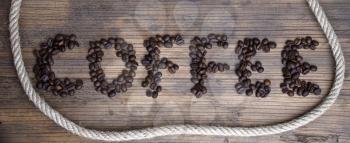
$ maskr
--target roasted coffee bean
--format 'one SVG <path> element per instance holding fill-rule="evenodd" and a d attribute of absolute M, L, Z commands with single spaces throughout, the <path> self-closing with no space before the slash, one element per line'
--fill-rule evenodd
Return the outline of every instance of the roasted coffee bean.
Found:
<path fill-rule="evenodd" d="M 223 48 L 226 49 L 227 49 L 229 45 L 228 42 L 223 42 L 222 45 Z"/>
<path fill-rule="evenodd" d="M 58 94 L 62 97 L 66 97 L 68 95 L 66 91 L 62 91 Z"/>
<path fill-rule="evenodd" d="M 115 90 L 113 90 L 109 92 L 108 95 L 109 97 L 113 97 L 117 95 L 115 94 L 117 94 Z"/>
<path fill-rule="evenodd" d="M 69 96 L 74 96 L 75 94 L 75 90 L 69 90 L 68 93 Z"/>
<path fill-rule="evenodd" d="M 286 92 L 288 96 L 294 96 L 294 92 L 291 90 L 289 90 Z"/>
<path fill-rule="evenodd" d="M 257 69 L 258 73 L 263 73 L 264 72 L 264 68 L 262 67 L 260 67 Z"/>
<path fill-rule="evenodd" d="M 221 72 L 225 71 L 224 70 L 224 65 L 222 63 L 218 63 L 218 70 Z"/>
<path fill-rule="evenodd" d="M 81 79 L 77 79 L 75 82 L 75 88 L 76 90 L 80 90 L 83 86 L 83 81 Z"/>
<path fill-rule="evenodd" d="M 264 80 L 264 85 L 266 86 L 270 86 L 271 85 L 271 81 L 267 79 Z"/>
<path fill-rule="evenodd" d="M 169 67 L 171 68 L 168 68 L 169 73 L 173 74 L 177 72 L 176 71 L 173 67 Z"/>
<path fill-rule="evenodd" d="M 262 67 L 262 63 L 260 61 L 256 61 L 255 64 L 258 68 L 261 67 Z"/>
<path fill-rule="evenodd" d="M 152 97 L 153 93 L 153 91 L 151 90 L 147 90 L 146 92 L 146 96 L 151 97 Z"/>
<path fill-rule="evenodd" d="M 247 96 L 251 96 L 253 93 L 253 89 L 248 89 L 247 91 L 246 89 L 246 94 Z"/>
<path fill-rule="evenodd" d="M 158 92 L 152 92 L 152 98 L 154 98 L 154 99 L 158 97 Z"/>
<path fill-rule="evenodd" d="M 314 72 L 317 71 L 317 66 L 313 65 L 311 65 L 310 68 L 310 70 Z"/>
<path fill-rule="evenodd" d="M 158 93 L 162 91 L 162 87 L 161 86 L 157 86 L 156 88 L 156 92 L 158 92 Z"/>
<path fill-rule="evenodd" d="M 275 49 L 277 44 L 274 42 L 268 42 L 268 48 L 271 49 Z"/>
<path fill-rule="evenodd" d="M 315 88 L 313 91 L 314 94 L 316 95 L 320 95 L 321 93 L 321 89 L 319 88 Z"/>
<path fill-rule="evenodd" d="M 255 65 L 251 65 L 251 70 L 253 71 L 257 71 L 258 67 Z"/>
<path fill-rule="evenodd" d="M 172 42 L 168 41 L 164 42 L 164 47 L 167 48 L 172 48 L 173 46 Z"/>

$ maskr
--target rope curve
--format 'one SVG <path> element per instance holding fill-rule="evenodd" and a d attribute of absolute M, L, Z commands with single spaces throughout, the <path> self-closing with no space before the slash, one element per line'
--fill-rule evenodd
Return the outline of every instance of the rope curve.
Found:
<path fill-rule="evenodd" d="M 26 94 L 38 109 L 57 124 L 74 134 L 83 137 L 95 140 L 110 141 L 123 141 L 138 140 L 170 135 L 201 135 L 224 136 L 258 136 L 276 134 L 292 130 L 307 124 L 320 116 L 329 108 L 330 108 L 337 98 L 342 87 L 344 78 L 345 67 L 345 63 L 340 44 L 334 31 L 323 10 L 319 4 L 318 0 L 306 0 L 310 8 L 316 17 L 322 29 L 326 36 L 331 47 L 336 64 L 335 80 L 328 95 L 324 97 L 320 104 L 310 111 L 301 116 L 286 122 L 270 125 L 254 127 L 236 127 L 214 126 L 190 125 L 171 125 L 159 127 L 148 128 L 137 130 L 123 131 L 117 132 L 119 131 L 110 132 L 112 131 L 99 131 L 82 127 L 76 124 L 62 115 L 45 102 L 34 89 L 30 81 L 27 71 L 26 71 L 22 57 L 19 32 L 19 19 L 22 0 L 12 0 L 9 16 L 9 26 L 11 46 L 14 62 L 19 79 Z"/>

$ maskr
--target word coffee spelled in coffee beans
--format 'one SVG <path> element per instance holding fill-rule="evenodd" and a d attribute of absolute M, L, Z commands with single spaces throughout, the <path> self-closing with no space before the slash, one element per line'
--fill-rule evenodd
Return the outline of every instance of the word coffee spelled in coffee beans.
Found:
<path fill-rule="evenodd" d="M 133 82 L 136 75 L 135 71 L 137 70 L 138 64 L 136 60 L 135 51 L 132 44 L 129 44 L 121 38 L 110 38 L 106 39 L 102 39 L 99 41 L 91 41 L 90 44 L 90 50 L 89 48 L 87 59 L 90 63 L 89 65 L 91 80 L 94 84 L 95 90 L 101 92 L 102 94 L 106 94 L 110 97 L 113 97 L 123 93 L 127 92 L 128 88 L 131 88 Z M 105 77 L 105 74 L 101 66 L 102 58 L 105 55 L 101 48 L 110 49 L 115 48 L 117 57 L 121 57 L 122 60 L 125 64 L 126 69 L 124 69 L 120 75 L 115 79 L 113 79 L 112 83 L 108 83 Z"/>
<path fill-rule="evenodd" d="M 308 73 L 317 71 L 317 66 L 304 61 L 298 50 L 301 49 L 308 49 L 315 50 L 319 43 L 318 41 L 312 39 L 312 38 L 308 36 L 304 38 L 296 38 L 293 40 L 287 40 L 285 44 L 286 44 L 281 54 L 282 58 L 282 63 L 284 66 L 282 69 L 284 80 L 280 85 L 282 92 L 290 96 L 294 96 L 295 92 L 299 96 L 307 97 L 311 93 L 316 95 L 320 95 L 321 91 L 320 86 L 316 84 L 311 82 L 306 82 L 305 80 L 301 80 L 299 76 L 308 74 Z"/>
<path fill-rule="evenodd" d="M 202 96 L 207 93 L 207 89 L 204 85 L 208 78 L 208 77 L 207 73 L 211 73 L 222 72 L 226 71 L 230 69 L 229 65 L 225 63 L 217 63 L 213 61 L 207 62 L 205 57 L 207 53 L 207 49 L 212 49 L 213 45 L 217 45 L 219 47 L 226 49 L 228 48 L 227 35 L 210 34 L 206 37 L 200 38 L 196 36 L 191 40 L 191 44 L 189 47 L 190 54 L 189 55 L 191 59 L 190 68 L 191 68 L 190 72 L 192 77 L 191 80 L 192 83 L 195 84 L 191 89 L 191 93 L 195 95 L 198 99 Z"/>
<path fill-rule="evenodd" d="M 177 73 L 175 72 L 179 70 L 179 65 L 176 64 L 167 58 L 163 57 L 162 59 L 160 56 L 160 47 L 168 48 L 172 48 L 174 44 L 178 45 L 182 45 L 184 44 L 184 40 L 182 36 L 178 34 L 174 35 L 170 35 L 167 34 L 163 35 L 156 35 L 155 37 L 151 37 L 144 41 L 144 46 L 148 52 L 144 57 L 141 62 L 145 67 L 147 71 L 147 75 L 142 83 L 142 87 L 146 87 L 148 86 L 149 88 L 146 92 L 146 96 L 154 98 L 157 98 L 160 91 L 161 93 L 162 89 L 162 86 L 160 86 L 161 79 L 162 77 L 162 73 L 159 69 L 166 69 L 172 74 Z"/>
<path fill-rule="evenodd" d="M 243 41 L 241 40 L 238 41 L 237 46 L 234 53 L 238 54 L 238 58 L 240 62 L 235 71 L 238 77 L 239 77 L 239 81 L 240 82 L 235 85 L 236 92 L 240 94 L 244 94 L 244 93 L 248 96 L 250 96 L 254 94 L 254 89 L 255 91 L 255 96 L 264 98 L 265 97 L 271 92 L 271 81 L 267 79 L 266 79 L 262 82 L 257 80 L 255 84 L 251 81 L 250 77 L 252 76 L 252 71 L 255 71 L 259 73 L 263 73 L 264 69 L 261 62 L 257 61 L 254 63 L 251 62 L 251 59 L 256 55 L 258 50 L 261 50 L 266 53 L 271 51 L 269 50 L 272 49 L 276 48 L 276 43 L 269 40 L 265 38 L 261 40 L 257 38 L 245 38 Z M 250 66 L 250 71 L 249 69 Z"/>
<path fill-rule="evenodd" d="M 68 78 L 60 79 L 56 77 L 54 72 L 51 68 L 54 64 L 53 56 L 61 52 L 65 52 L 67 48 L 72 49 L 79 46 L 79 44 L 76 40 L 76 35 L 72 34 L 71 35 L 57 34 L 54 38 L 50 38 L 45 42 L 40 45 L 40 50 L 34 50 L 34 54 L 36 58 L 36 63 L 33 69 L 34 74 L 37 81 L 36 86 L 39 89 L 43 89 L 47 91 L 51 91 L 54 96 L 59 96 L 64 97 L 68 95 L 73 96 L 76 90 L 80 90 L 83 85 L 83 81 L 80 79 L 73 81 Z"/>

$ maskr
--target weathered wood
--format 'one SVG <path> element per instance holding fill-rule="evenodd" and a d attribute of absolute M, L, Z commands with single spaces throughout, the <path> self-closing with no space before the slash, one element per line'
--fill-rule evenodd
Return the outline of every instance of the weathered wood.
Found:
<path fill-rule="evenodd" d="M 180 124 L 187 123 L 208 125 L 253 126 L 271 124 L 291 119 L 311 109 L 320 102 L 322 98 L 329 90 L 333 79 L 334 69 L 334 61 L 331 56 L 331 51 L 321 30 L 304 0 L 259 0 L 179 1 L 175 0 L 167 1 L 143 1 L 137 0 L 123 1 L 101 0 L 103 1 L 83 0 L 70 1 L 66 0 L 47 1 L 39 0 L 24 0 L 22 7 L 20 25 L 21 40 L 26 67 L 33 78 L 32 67 L 35 61 L 32 51 L 37 48 L 40 42 L 57 33 L 73 33 L 77 34 L 82 47 L 55 56 L 54 70 L 59 77 L 84 78 L 84 88 L 73 97 L 61 98 L 53 97 L 50 93 L 40 92 L 47 102 L 68 118 L 86 127 L 104 130 L 118 130 L 133 129 L 170 124 Z M 164 78 L 161 83 L 164 87 L 158 99 L 154 100 L 145 96 L 145 89 L 140 87 L 140 83 L 145 74 L 144 67 L 139 66 L 134 86 L 125 95 L 110 99 L 94 91 L 88 75 L 88 63 L 85 59 L 88 47 L 88 41 L 111 36 L 119 36 L 134 44 L 139 61 L 146 52 L 142 45 L 143 39 L 159 33 L 180 33 L 184 35 L 186 42 L 185 46 L 177 46 L 172 49 L 161 49 L 161 55 L 169 58 L 180 65 L 180 71 L 172 76 L 164 70 Z M 254 58 L 261 60 L 266 70 L 264 74 L 254 74 L 253 79 L 272 79 L 272 92 L 268 98 L 262 99 L 238 95 L 233 88 L 237 80 L 233 70 L 209 76 L 208 89 L 208 95 L 196 100 L 189 92 L 191 85 L 189 71 L 188 42 L 195 34 L 204 36 L 212 32 L 229 34 L 230 49 L 209 50 L 207 59 L 222 62 L 227 62 L 233 68 L 238 62 L 237 58 L 233 51 L 237 40 L 247 37 L 257 36 L 261 38 L 266 37 L 277 42 L 279 47 L 266 54 L 259 54 Z M 0 0 L 1 5 L 0 14 L 0 89 L 0 142 L 95 142 L 78 137 L 69 133 L 56 125 L 37 110 L 28 100 L 22 90 L 14 68 L 8 38 L 8 22 L 9 0 Z M 171 136 L 136 142 L 201 142 L 205 143 L 220 142 L 272 142 L 276 143 L 285 142 L 349 142 L 350 135 L 350 79 L 347 67 L 346 80 L 341 95 L 334 106 L 324 115 L 310 124 L 297 130 L 277 135 L 247 138 L 236 137 L 188 136 Z M 305 98 L 282 95 L 278 85 L 282 81 L 281 70 L 280 53 L 285 40 L 305 35 L 310 35 L 320 41 L 320 46 L 316 51 L 302 50 L 302 54 L 307 61 L 318 65 L 319 71 L 310 74 L 302 78 L 319 83 L 323 91 L 322 96 L 310 96 Z M 350 1 L 344 0 L 320 0 L 321 4 L 324 8 L 340 39 L 346 60 L 350 60 L 350 41 L 349 24 Z M 105 51 L 103 66 L 108 78 L 116 77 L 124 67 L 120 59 L 114 56 L 114 50 Z"/>

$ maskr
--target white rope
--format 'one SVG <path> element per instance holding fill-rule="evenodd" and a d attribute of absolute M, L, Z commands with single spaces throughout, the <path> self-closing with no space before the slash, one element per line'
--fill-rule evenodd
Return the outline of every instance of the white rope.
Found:
<path fill-rule="evenodd" d="M 20 8 L 22 0 L 12 0 L 9 18 L 10 23 L 9 25 L 11 45 L 14 61 L 18 76 L 24 90 L 29 98 L 38 109 L 57 124 L 74 134 L 94 140 L 113 141 L 125 141 L 146 139 L 156 137 L 172 135 L 202 135 L 225 136 L 258 136 L 276 134 L 292 130 L 307 124 L 322 115 L 335 101 L 338 96 L 343 84 L 345 67 L 345 63 L 342 51 L 336 35 L 323 10 L 317 0 L 306 0 L 310 7 L 310 8 L 315 15 L 330 44 L 336 64 L 335 80 L 329 93 L 317 107 L 301 116 L 286 122 L 273 125 L 269 125 L 256 127 L 236 127 L 189 125 L 172 125 L 135 130 L 115 132 L 100 131 L 89 129 L 87 129 L 76 124 L 64 117 L 44 101 L 34 89 L 31 83 L 26 70 L 25 71 L 24 63 L 22 58 L 18 23 L 19 19 Z"/>

